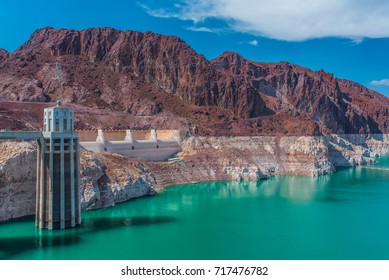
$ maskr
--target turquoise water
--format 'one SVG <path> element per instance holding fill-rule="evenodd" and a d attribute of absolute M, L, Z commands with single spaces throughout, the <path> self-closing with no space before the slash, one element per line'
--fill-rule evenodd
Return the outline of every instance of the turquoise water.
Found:
<path fill-rule="evenodd" d="M 93 211 L 83 212 L 83 224 L 78 228 L 60 231 L 51 231 L 35 229 L 33 216 L 6 223 L 0 223 L 0 259 L 389 259 L 389 158 L 380 158 L 378 164 L 365 168 L 358 167 L 343 169 L 334 174 L 315 178 L 295 176 L 276 176 L 270 179 L 256 182 L 221 182 L 172 187 L 158 196 L 134 200 L 110 208 Z"/>

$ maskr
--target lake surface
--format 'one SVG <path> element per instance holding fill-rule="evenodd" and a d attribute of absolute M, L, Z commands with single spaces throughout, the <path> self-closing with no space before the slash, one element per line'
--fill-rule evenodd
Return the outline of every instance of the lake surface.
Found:
<path fill-rule="evenodd" d="M 83 224 L 78 228 L 59 231 L 40 230 L 35 228 L 34 216 L 0 224 L 0 259 L 337 259 L 389 259 L 389 158 L 379 158 L 377 165 L 343 169 L 334 174 L 314 178 L 298 176 L 276 176 L 270 179 L 256 182 L 215 182 L 173 187 L 166 190 L 158 196 L 138 199 L 124 203 L 105 209 L 83 212 Z"/>

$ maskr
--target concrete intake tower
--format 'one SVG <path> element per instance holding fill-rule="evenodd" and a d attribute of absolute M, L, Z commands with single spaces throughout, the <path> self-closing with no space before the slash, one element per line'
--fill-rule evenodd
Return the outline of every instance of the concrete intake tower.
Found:
<path fill-rule="evenodd" d="M 57 106 L 44 109 L 44 124 L 42 133 L 43 137 L 38 140 L 37 161 L 36 226 L 40 228 L 55 229 L 59 229 L 73 227 L 81 223 L 80 194 L 80 181 L 79 144 L 78 133 L 74 131 L 74 113 L 72 109 L 61 107 L 61 102 L 57 102 Z"/>

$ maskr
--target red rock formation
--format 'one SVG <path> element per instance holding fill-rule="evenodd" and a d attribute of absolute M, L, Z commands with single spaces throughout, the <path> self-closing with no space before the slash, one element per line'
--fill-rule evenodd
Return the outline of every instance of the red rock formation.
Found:
<path fill-rule="evenodd" d="M 4 59 L 5 59 L 8 54 L 9 53 L 5 50 L 1 48 L 0 49 L 0 62 Z"/>
<path fill-rule="evenodd" d="M 47 101 L 61 99 L 65 102 L 100 110 L 110 110 L 134 116 L 168 116 L 184 126 L 205 135 L 301 134 L 334 133 L 381 133 L 389 131 L 388 115 L 389 99 L 356 83 L 339 79 L 328 73 L 308 69 L 287 63 L 259 63 L 247 60 L 235 53 L 227 52 L 209 62 L 178 37 L 160 35 L 149 32 L 120 31 L 109 28 L 98 28 L 79 31 L 63 29 L 44 28 L 36 31 L 26 43 L 11 54 L 0 51 L 0 100 L 15 101 Z"/>
<path fill-rule="evenodd" d="M 321 132 L 344 133 L 368 133 L 387 132 L 389 128 L 387 113 L 389 106 L 389 99 L 356 83 L 341 79 L 337 79 L 331 74 L 320 71 L 314 71 L 295 65 L 283 62 L 279 63 L 259 63 L 246 60 L 234 53 L 225 53 L 210 62 L 219 73 L 219 88 L 228 85 L 226 91 L 233 92 L 232 97 L 242 93 L 236 86 L 230 84 L 231 80 L 240 81 L 240 87 L 249 88 L 263 100 L 267 109 L 275 113 L 283 112 L 293 116 L 305 115 L 314 120 L 320 126 Z M 258 115 L 257 111 L 248 110 L 252 116 Z"/>

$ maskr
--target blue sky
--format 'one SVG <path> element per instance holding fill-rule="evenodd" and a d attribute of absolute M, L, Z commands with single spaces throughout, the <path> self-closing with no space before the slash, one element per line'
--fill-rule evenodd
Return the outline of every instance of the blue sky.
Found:
<path fill-rule="evenodd" d="M 141 1 L 121 0 L 108 2 L 99 0 L 89 1 L 25 1 L 1 0 L 0 35 L 0 48 L 12 51 L 25 42 L 34 30 L 47 26 L 62 28 L 83 29 L 93 27 L 112 27 L 123 30 L 151 31 L 162 34 L 180 36 L 199 53 L 211 60 L 226 50 L 238 52 L 244 57 L 255 61 L 266 62 L 289 61 L 316 70 L 322 69 L 333 74 L 337 77 L 353 80 L 389 96 L 389 1 L 385 0 L 271 0 L 151 0 Z"/>

